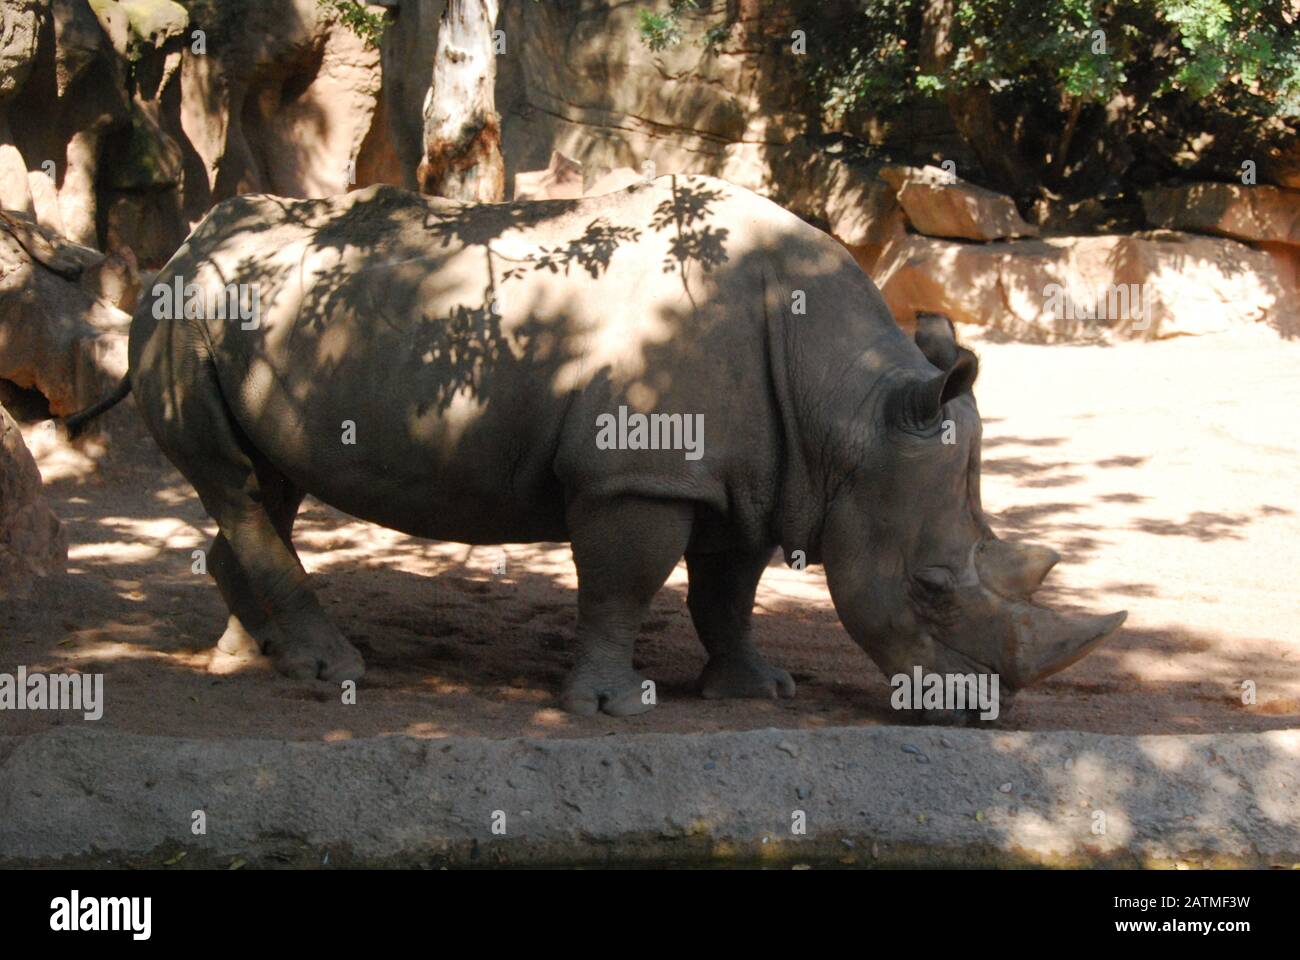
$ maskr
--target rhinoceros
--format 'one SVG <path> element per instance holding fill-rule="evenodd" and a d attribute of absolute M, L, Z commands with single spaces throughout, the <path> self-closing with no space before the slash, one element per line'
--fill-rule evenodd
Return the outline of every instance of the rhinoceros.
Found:
<path fill-rule="evenodd" d="M 666 176 L 597 198 L 467 206 L 382 185 L 323 200 L 243 195 L 215 207 L 160 272 L 131 322 L 128 376 L 118 390 L 74 425 L 133 391 L 143 418 L 167 457 L 192 484 L 219 529 L 208 562 L 230 611 L 221 649 L 262 651 L 288 676 L 338 681 L 360 678 L 364 660 L 323 611 L 290 541 L 295 515 L 306 493 L 351 515 L 420 537 L 474 544 L 569 541 L 578 575 L 577 654 L 559 699 L 574 714 L 634 715 L 652 707 L 652 689 L 633 668 L 633 645 L 652 599 L 684 555 L 689 577 L 688 609 L 708 656 L 698 687 L 707 698 L 791 697 L 796 689 L 789 672 L 766 662 L 749 637 L 756 587 L 774 552 L 823 566 L 835 609 L 849 634 L 885 673 L 997 674 L 1004 696 L 1078 660 L 1120 624 L 1125 614 L 1067 618 L 1029 599 L 1058 557 L 1048 548 L 1008 544 L 994 536 L 980 504 L 980 419 L 972 392 L 979 363 L 944 318 L 926 317 L 911 338 L 899 328 L 872 282 L 837 241 L 774 203 L 724 181 L 702 176 Z"/>

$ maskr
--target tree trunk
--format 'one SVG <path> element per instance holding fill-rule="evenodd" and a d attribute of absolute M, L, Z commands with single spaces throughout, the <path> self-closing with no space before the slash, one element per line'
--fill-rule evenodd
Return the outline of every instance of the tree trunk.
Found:
<path fill-rule="evenodd" d="M 431 87 L 425 101 L 423 116 L 424 154 L 417 172 L 417 183 L 422 193 L 475 202 L 501 202 L 504 198 L 504 165 L 500 149 L 500 119 L 496 111 L 494 95 L 496 68 L 493 33 L 499 11 L 499 0 L 449 0 L 438 30 Z"/>
<path fill-rule="evenodd" d="M 945 94 L 946 106 L 957 132 L 979 162 L 990 185 L 1013 195 L 1028 193 L 1038 182 L 1038 177 L 1025 162 L 1019 151 L 1020 143 L 1016 131 L 1008 128 L 997 115 L 990 89 L 984 85 L 957 90 L 949 89 Z M 922 12 L 922 26 L 919 56 L 921 68 L 927 73 L 946 78 L 955 53 L 952 40 L 954 0 L 929 0 Z"/>

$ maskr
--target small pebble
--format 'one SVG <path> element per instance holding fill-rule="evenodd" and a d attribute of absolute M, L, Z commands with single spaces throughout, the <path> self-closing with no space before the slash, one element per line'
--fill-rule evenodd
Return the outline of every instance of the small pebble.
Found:
<path fill-rule="evenodd" d="M 1012 784 L 1009 782 L 1001 784 L 998 788 L 999 792 L 1007 794 L 1011 793 L 1012 789 Z"/>

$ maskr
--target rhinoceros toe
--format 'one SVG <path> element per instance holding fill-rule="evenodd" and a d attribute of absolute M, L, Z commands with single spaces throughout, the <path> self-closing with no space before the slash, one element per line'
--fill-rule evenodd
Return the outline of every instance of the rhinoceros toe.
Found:
<path fill-rule="evenodd" d="M 794 698 L 796 690 L 795 682 L 786 670 L 773 666 L 758 658 L 714 657 L 708 662 L 699 680 L 700 693 L 706 699 L 763 699 Z"/>
<path fill-rule="evenodd" d="M 649 711 L 655 704 L 653 695 L 646 692 L 653 689 L 642 676 L 630 670 L 614 674 L 577 668 L 566 682 L 560 698 L 564 711 L 580 716 L 593 716 L 598 712 L 617 717 L 631 716 Z"/>
<path fill-rule="evenodd" d="M 365 671 L 364 659 L 352 644 L 339 634 L 323 634 L 304 639 L 287 640 L 268 651 L 274 665 L 279 672 L 294 679 L 310 680 L 317 679 L 332 682 L 360 679 Z"/>

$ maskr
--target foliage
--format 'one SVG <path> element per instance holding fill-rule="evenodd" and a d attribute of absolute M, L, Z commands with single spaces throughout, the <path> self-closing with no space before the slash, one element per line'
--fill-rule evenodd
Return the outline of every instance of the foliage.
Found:
<path fill-rule="evenodd" d="M 670 9 L 665 13 L 658 13 L 644 9 L 638 10 L 639 28 L 642 40 L 652 51 L 660 51 L 668 47 L 680 44 L 683 33 L 681 23 L 681 16 L 684 10 L 698 9 L 696 0 L 671 0 Z"/>
<path fill-rule="evenodd" d="M 340 21 L 365 41 L 368 46 L 377 47 L 382 36 L 385 24 L 385 13 L 373 11 L 361 0 L 316 0 L 320 6 L 335 13 Z"/>
<path fill-rule="evenodd" d="M 641 8 L 638 12 L 639 30 L 642 42 L 651 50 L 657 52 L 680 44 L 684 36 L 682 18 L 685 12 L 699 10 L 700 4 L 695 0 L 670 0 L 669 9 L 663 14 Z M 700 42 L 710 51 L 714 50 L 727 38 L 731 23 L 723 22 L 711 26 L 706 30 Z"/>
<path fill-rule="evenodd" d="M 1163 165 L 1199 133 L 1243 135 L 1266 120 L 1300 118 L 1300 9 L 1278 0 L 788 0 L 782 5 L 809 34 L 808 52 L 799 60 L 811 100 L 809 113 L 837 128 L 848 116 L 882 122 L 905 121 L 926 100 L 947 109 L 961 135 L 984 162 L 1001 154 L 1010 159 L 985 170 L 1005 187 L 1031 191 L 1035 184 L 1076 182 L 1085 189 L 1110 177 L 1125 178 L 1125 166 L 1145 156 L 1148 171 Z M 641 40 L 655 50 L 684 42 L 683 14 L 709 6 L 692 0 L 672 0 L 666 13 L 641 12 Z M 716 44 L 720 28 L 714 27 L 705 42 Z"/>
<path fill-rule="evenodd" d="M 1139 111 L 1168 94 L 1215 101 L 1228 110 L 1260 116 L 1300 113 L 1300 33 L 1275 0 L 959 0 L 953 4 L 952 40 L 941 71 L 923 69 L 923 9 L 934 0 L 866 0 L 824 32 L 823 56 L 810 57 L 809 69 L 823 103 L 835 113 L 859 107 L 882 114 L 901 107 L 913 94 L 932 95 L 980 86 L 1011 94 L 1029 104 L 1057 105 L 1077 97 L 1086 104 L 1104 104 L 1118 95 L 1137 97 Z"/>

